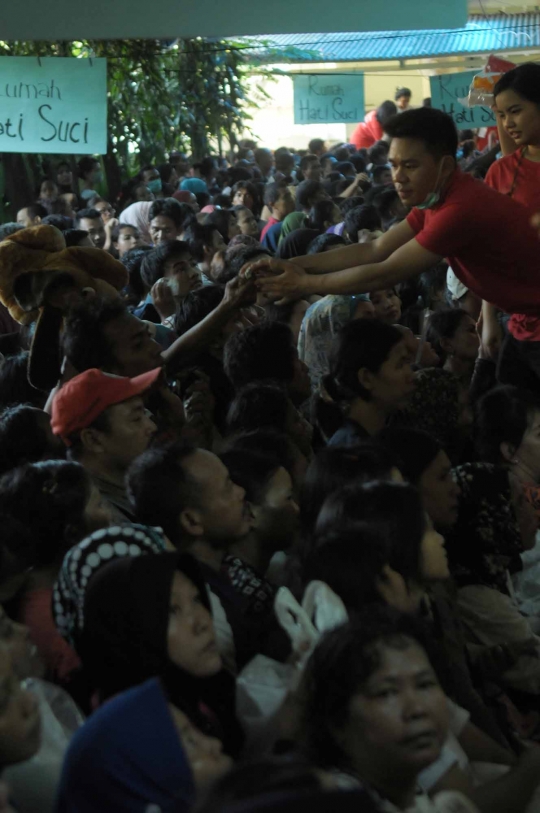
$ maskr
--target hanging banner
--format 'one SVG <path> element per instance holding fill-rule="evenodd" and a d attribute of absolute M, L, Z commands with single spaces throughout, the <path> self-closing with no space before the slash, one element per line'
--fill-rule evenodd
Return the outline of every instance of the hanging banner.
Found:
<path fill-rule="evenodd" d="M 305 74 L 293 75 L 294 97 L 294 123 L 304 125 L 318 123 L 356 123 L 364 119 L 364 73 L 346 74 L 327 74 Z"/>
<path fill-rule="evenodd" d="M 107 72 L 106 59 L 12 57 L 4 56 L 0 58 L 0 152 L 92 154 L 104 154 L 107 149 Z"/>
<path fill-rule="evenodd" d="M 451 115 L 458 129 L 482 128 L 496 125 L 496 117 L 490 108 L 481 106 L 465 107 L 458 101 L 468 96 L 473 77 L 478 74 L 478 70 L 474 71 L 453 74 L 439 75 L 430 77 L 432 107 L 442 110 Z"/>

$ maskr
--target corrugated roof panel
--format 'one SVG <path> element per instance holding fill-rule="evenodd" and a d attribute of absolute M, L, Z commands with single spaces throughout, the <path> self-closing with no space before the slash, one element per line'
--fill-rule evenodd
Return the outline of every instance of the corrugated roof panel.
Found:
<path fill-rule="evenodd" d="M 309 34 L 262 36 L 258 39 L 262 46 L 248 49 L 258 59 L 269 62 L 280 61 L 280 51 L 289 62 L 374 61 L 419 58 L 540 48 L 540 13 L 530 14 L 485 16 L 475 15 L 470 17 L 464 29 L 447 29 L 424 31 L 349 32 L 326 34 Z M 293 47 L 298 53 L 287 56 L 286 50 Z"/>

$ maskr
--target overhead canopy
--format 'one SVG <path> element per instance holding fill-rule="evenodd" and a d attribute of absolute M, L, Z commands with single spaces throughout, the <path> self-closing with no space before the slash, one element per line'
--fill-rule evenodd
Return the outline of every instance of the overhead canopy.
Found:
<path fill-rule="evenodd" d="M 266 63 L 286 61 L 299 63 L 308 62 L 358 62 L 422 58 L 457 55 L 477 55 L 486 53 L 536 50 L 540 49 L 540 13 L 512 15 L 503 14 L 489 17 L 474 15 L 459 29 L 449 29 L 401 31 L 379 31 L 375 33 L 353 32 L 314 34 L 294 34 L 262 37 L 260 46 L 253 49 L 252 54 L 256 59 Z"/>
<path fill-rule="evenodd" d="M 326 31 L 339 31 L 345 20 L 354 31 L 379 31 L 387 27 L 389 19 L 395 28 L 404 30 L 461 27 L 467 18 L 467 0 L 353 0 L 333 0 L 331 6 L 324 0 L 274 0 L 271 4 L 232 0 L 163 0 L 153 3 L 148 0 L 94 0 L 90 3 L 75 3 L 71 0 L 56 0 L 47 9 L 41 0 L 25 0 L 21 4 L 4 0 L 0 17 L 0 40 L 39 40 L 122 39 L 137 38 L 169 40 L 178 37 L 228 37 L 301 32 L 323 26 Z"/>

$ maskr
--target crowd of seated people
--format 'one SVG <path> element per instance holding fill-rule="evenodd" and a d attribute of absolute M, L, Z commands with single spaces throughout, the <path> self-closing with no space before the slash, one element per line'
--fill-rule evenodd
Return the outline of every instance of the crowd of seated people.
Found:
<path fill-rule="evenodd" d="M 60 237 L 97 268 L 102 257 L 126 269 L 128 282 L 115 296 L 73 291 L 61 314 L 57 386 L 37 387 L 33 373 L 42 334 L 13 320 L 3 305 L 0 329 L 0 810 L 24 813 L 162 813 L 332 810 L 362 813 L 535 813 L 540 807 L 540 389 L 533 356 L 521 347 L 538 339 L 529 320 L 518 336 L 505 315 L 472 291 L 459 263 L 442 263 L 380 286 L 275 297 L 266 283 L 277 267 L 344 279 L 340 256 L 353 245 L 372 253 L 420 213 L 409 209 L 389 132 L 427 120 L 409 108 L 410 91 L 403 87 L 359 126 L 352 143 L 332 146 L 313 138 L 307 150 L 267 149 L 247 140 L 229 161 L 174 152 L 163 166 L 144 166 L 112 202 L 104 192 L 100 160 L 85 156 L 75 169 L 63 161 L 1 235 L 0 247 Z M 512 93 L 528 108 L 527 148 L 515 177 L 524 219 L 540 207 L 532 196 L 540 147 L 540 105 L 538 65 L 509 73 L 497 97 L 504 125 L 512 133 Z M 507 154 L 488 171 L 494 199 L 505 192 Z M 447 153 L 454 174 L 428 207 L 434 211 L 468 167 Z M 437 154 L 438 134 L 394 135 Z M 481 155 L 471 133 L 460 155 Z M 38 357 L 55 372 L 54 353 Z"/>

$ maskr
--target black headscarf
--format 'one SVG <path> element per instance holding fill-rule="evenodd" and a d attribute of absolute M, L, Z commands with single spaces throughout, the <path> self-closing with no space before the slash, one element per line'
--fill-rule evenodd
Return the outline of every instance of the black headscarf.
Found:
<path fill-rule="evenodd" d="M 286 260 L 291 260 L 295 258 L 306 254 L 309 246 L 314 239 L 319 236 L 319 231 L 311 229 L 295 229 L 281 242 L 276 253 L 276 257 Z"/>
<path fill-rule="evenodd" d="M 84 625 L 78 651 L 93 683 L 104 699 L 137 685 L 152 677 L 160 678 L 170 701 L 185 712 L 197 726 L 221 738 L 228 753 L 235 754 L 240 744 L 241 734 L 234 713 L 235 679 L 222 669 L 216 676 L 206 678 L 194 677 L 171 661 L 168 654 L 167 639 L 170 597 L 175 572 L 181 572 L 195 585 L 206 608 L 211 611 L 206 585 L 195 560 L 190 555 L 173 552 L 154 556 L 121 559 L 106 566 L 91 580 L 86 593 L 84 608 Z M 218 725 L 213 728 L 208 717 L 201 710 L 205 705 L 215 717 Z"/>

